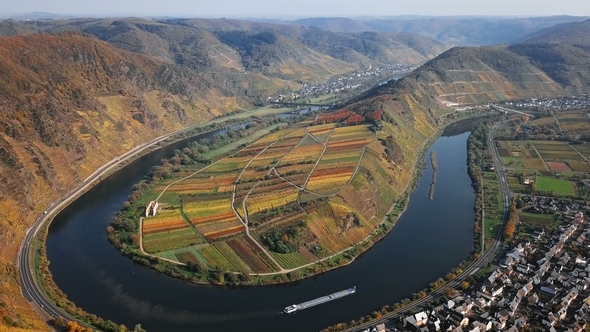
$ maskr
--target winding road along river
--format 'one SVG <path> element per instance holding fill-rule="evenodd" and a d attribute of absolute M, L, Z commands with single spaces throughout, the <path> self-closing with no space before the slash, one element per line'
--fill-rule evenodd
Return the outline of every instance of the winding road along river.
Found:
<path fill-rule="evenodd" d="M 233 288 L 190 284 L 160 274 L 148 268 L 135 264 L 128 258 L 121 255 L 108 241 L 106 231 L 111 219 L 131 192 L 131 188 L 150 168 L 186 143 L 179 143 L 146 155 L 106 179 L 73 203 L 56 217 L 50 228 L 47 245 L 50 269 L 58 286 L 80 307 L 103 318 L 132 327 L 139 322 L 148 332 L 167 331 L 315 331 L 336 323 L 355 319 L 387 304 L 391 304 L 420 290 L 439 277 L 443 276 L 469 254 L 473 243 L 474 217 L 473 206 L 475 197 L 467 174 L 466 155 L 467 132 L 458 135 L 441 137 L 432 147 L 437 154 L 438 170 L 434 200 L 428 199 L 432 171 L 429 160 L 418 187 L 412 194 L 407 210 L 389 235 L 350 265 L 294 284 L 274 286 Z M 338 291 L 357 285 L 356 294 L 290 315 L 279 314 L 284 307 Z"/>

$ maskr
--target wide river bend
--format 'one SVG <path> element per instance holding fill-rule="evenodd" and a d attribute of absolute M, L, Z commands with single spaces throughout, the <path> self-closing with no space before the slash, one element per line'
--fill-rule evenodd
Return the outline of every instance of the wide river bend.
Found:
<path fill-rule="evenodd" d="M 315 331 L 339 322 L 347 322 L 410 296 L 445 274 L 469 255 L 473 242 L 474 220 L 474 195 L 467 172 L 466 157 L 466 142 L 469 132 L 457 135 L 440 137 L 430 149 L 436 152 L 438 164 L 437 181 L 433 200 L 428 199 L 432 170 L 429 160 L 420 180 L 418 188 L 412 193 L 408 207 L 390 234 L 350 265 L 290 285 L 232 288 L 190 284 L 161 274 L 135 263 L 118 252 L 107 240 L 106 227 L 129 195 L 132 187 L 160 160 L 171 156 L 175 150 L 187 145 L 185 140 L 143 156 L 103 181 L 71 204 L 55 218 L 50 228 L 47 241 L 47 251 L 54 280 L 63 292 L 81 308 L 100 317 L 132 327 L 139 322 L 148 332 L 165 331 Z M 279 314 L 285 306 L 332 293 L 357 285 L 357 294 L 289 315 Z M 428 160 L 430 150 L 425 155 Z"/>

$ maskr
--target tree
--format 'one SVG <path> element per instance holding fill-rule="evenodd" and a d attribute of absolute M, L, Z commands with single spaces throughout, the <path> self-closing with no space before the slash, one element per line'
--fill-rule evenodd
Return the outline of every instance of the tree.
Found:
<path fill-rule="evenodd" d="M 76 322 L 75 321 L 71 321 L 67 323 L 67 331 L 70 332 L 83 332 L 85 328 L 81 326 Z"/>
<path fill-rule="evenodd" d="M 505 239 L 509 239 L 512 238 L 516 229 L 516 220 L 518 215 L 518 211 L 514 202 L 511 207 L 511 209 L 508 220 L 505 226 L 504 231 L 504 235 Z"/>
<path fill-rule="evenodd" d="M 58 317 L 53 320 L 53 324 L 57 329 L 66 327 L 66 324 L 63 318 L 62 317 Z"/>
<path fill-rule="evenodd" d="M 464 290 L 465 290 L 470 287 L 470 283 L 466 281 L 463 281 L 460 285 L 461 289 Z"/>
<path fill-rule="evenodd" d="M 447 298 L 453 298 L 457 295 L 457 291 L 451 287 L 447 287 L 444 289 L 444 293 Z"/>
<path fill-rule="evenodd" d="M 190 262 L 187 264 L 187 268 L 194 273 L 201 274 L 208 270 L 207 269 L 200 261 L 195 261 L 197 262 Z"/>

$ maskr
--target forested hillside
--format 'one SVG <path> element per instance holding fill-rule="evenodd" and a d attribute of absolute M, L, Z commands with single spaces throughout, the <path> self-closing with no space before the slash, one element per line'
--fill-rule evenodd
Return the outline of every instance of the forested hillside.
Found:
<path fill-rule="evenodd" d="M 0 38 L 0 188 L 0 299 L 0 316 L 11 325 L 41 330 L 42 326 L 33 310 L 22 298 L 18 287 L 15 263 L 17 250 L 25 231 L 48 205 L 82 181 L 101 165 L 134 147 L 161 135 L 213 117 L 238 108 L 238 99 L 227 97 L 189 69 L 118 49 L 102 41 L 72 33 L 65 33 L 58 35 L 36 35 Z"/>
<path fill-rule="evenodd" d="M 156 57 L 170 63 L 180 64 L 203 73 L 208 80 L 238 93 L 261 94 L 271 94 L 286 83 L 280 80 L 298 80 L 325 81 L 333 76 L 371 65 L 399 63 L 420 64 L 448 49 L 445 45 L 424 36 L 399 33 L 375 33 L 367 34 L 337 33 L 326 30 L 283 24 L 275 24 L 236 20 L 184 19 L 154 20 L 127 18 L 123 19 L 93 19 L 33 21 L 27 22 L 7 21 L 4 28 L 0 27 L 0 35 L 10 35 L 32 31 L 45 32 L 75 31 L 90 34 L 119 48 Z"/>

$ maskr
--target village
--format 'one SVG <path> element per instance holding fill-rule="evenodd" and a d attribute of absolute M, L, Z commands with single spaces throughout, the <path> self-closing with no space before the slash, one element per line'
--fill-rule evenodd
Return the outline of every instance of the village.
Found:
<path fill-rule="evenodd" d="M 267 98 L 267 102 L 275 103 L 296 101 L 301 99 L 310 98 L 332 94 L 337 94 L 353 90 L 359 87 L 364 82 L 372 79 L 379 78 L 388 80 L 396 76 L 400 76 L 417 68 L 415 65 L 395 64 L 391 64 L 380 67 L 376 67 L 370 66 L 365 69 L 354 71 L 333 81 L 323 84 L 315 84 L 307 82 L 302 82 L 303 87 L 300 90 L 286 93 L 284 92 Z"/>
<path fill-rule="evenodd" d="M 458 290 L 448 289 L 443 296 L 426 306 L 380 325 L 361 331 L 421 331 L 428 332 L 441 331 L 464 332 L 503 331 L 511 332 L 534 331 L 556 331 L 579 332 L 584 331 L 590 316 L 590 267 L 587 259 L 590 248 L 590 224 L 587 215 L 590 211 L 590 206 L 585 202 L 545 197 L 525 196 L 520 199 L 524 210 L 536 213 L 553 215 L 557 222 L 555 227 L 524 227 L 520 222 L 519 231 L 526 233 L 506 246 L 487 273 L 474 273 L 463 281 Z"/>
<path fill-rule="evenodd" d="M 579 96 L 575 96 L 559 98 L 539 98 L 541 99 L 533 98 L 517 102 L 505 102 L 500 104 L 506 105 L 518 110 L 528 110 L 532 109 L 543 110 L 563 110 L 582 109 L 590 107 L 590 100 L 587 95 L 583 95 Z"/>

